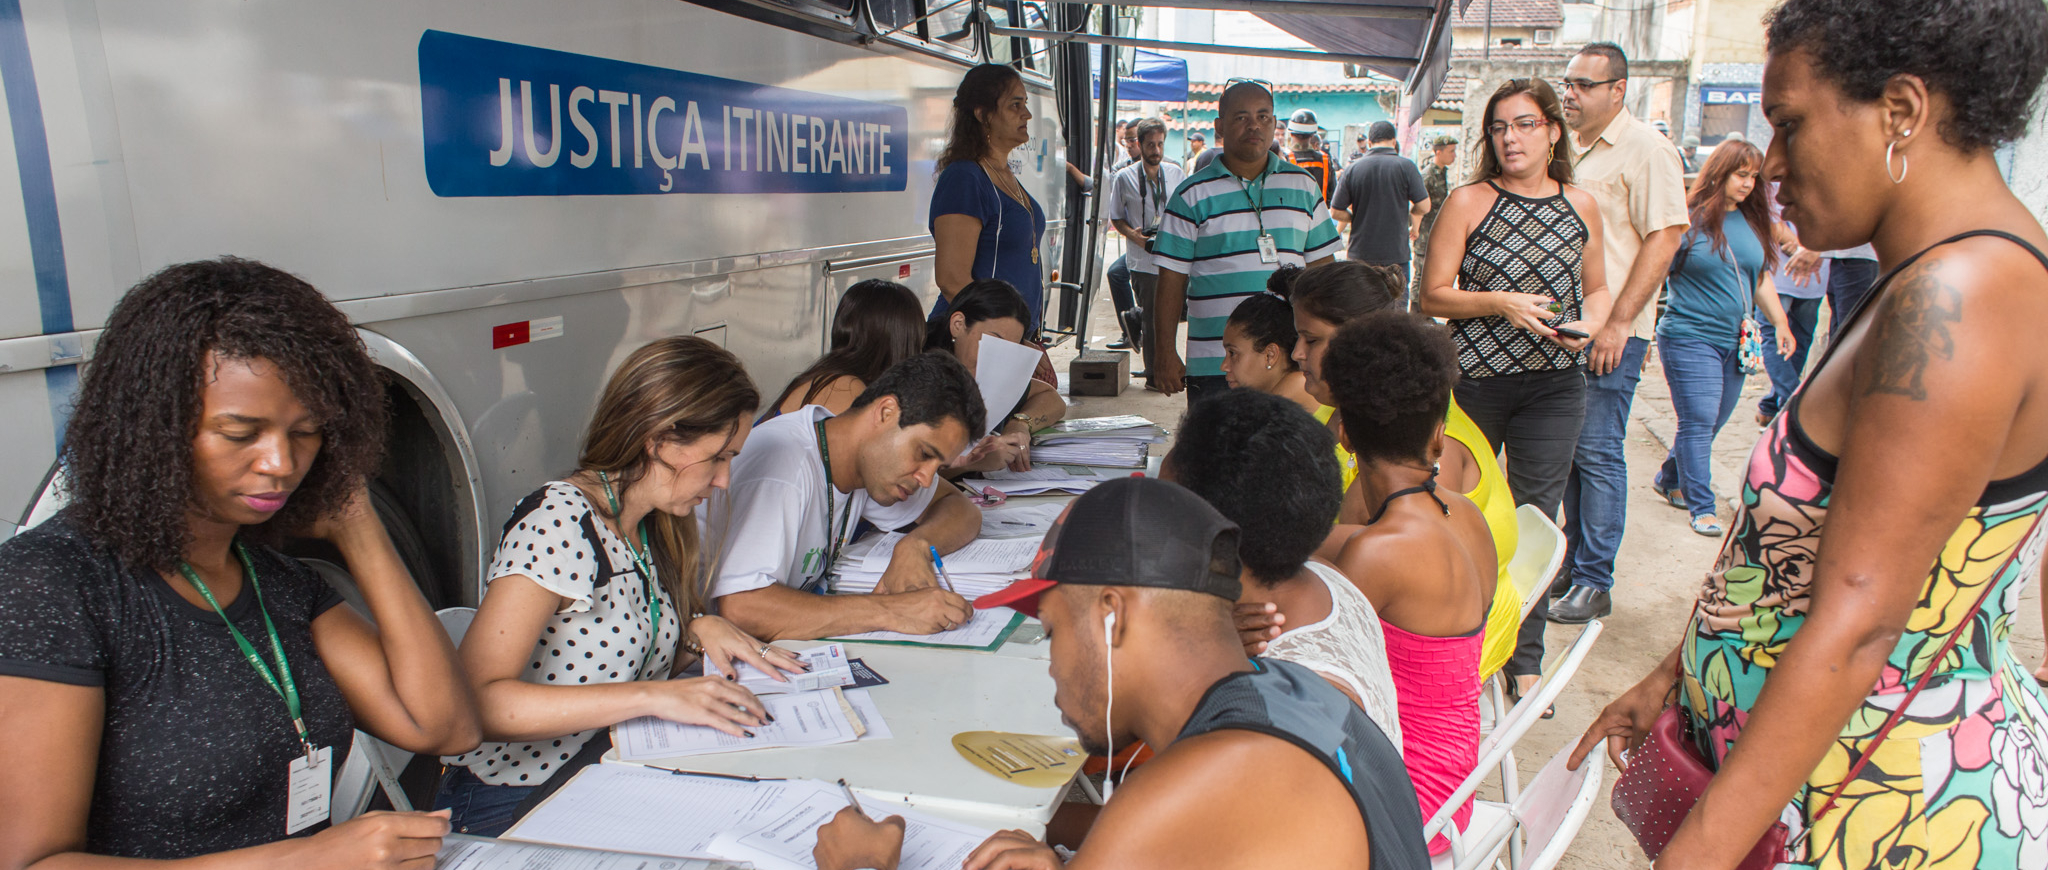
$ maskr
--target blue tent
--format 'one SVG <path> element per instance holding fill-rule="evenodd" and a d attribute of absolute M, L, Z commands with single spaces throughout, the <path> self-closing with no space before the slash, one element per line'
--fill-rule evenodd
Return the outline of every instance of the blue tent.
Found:
<path fill-rule="evenodd" d="M 1183 59 L 1141 49 L 1135 49 L 1135 63 L 1130 75 L 1119 77 L 1116 96 L 1121 100 L 1140 101 L 1186 102 L 1188 98 L 1189 78 L 1187 62 Z M 1095 95 L 1100 96 L 1100 52 L 1091 50 L 1089 54 L 1095 82 Z"/>

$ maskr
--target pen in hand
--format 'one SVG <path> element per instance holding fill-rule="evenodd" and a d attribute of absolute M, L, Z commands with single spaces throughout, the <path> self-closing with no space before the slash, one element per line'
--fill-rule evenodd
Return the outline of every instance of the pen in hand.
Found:
<path fill-rule="evenodd" d="M 847 782 L 844 778 L 840 778 L 837 783 L 841 788 L 846 799 L 850 806 L 863 816 L 867 815 Z"/>
<path fill-rule="evenodd" d="M 935 546 L 930 546 L 929 548 L 937 576 L 946 591 L 957 593 L 944 566 L 941 558 Z"/>

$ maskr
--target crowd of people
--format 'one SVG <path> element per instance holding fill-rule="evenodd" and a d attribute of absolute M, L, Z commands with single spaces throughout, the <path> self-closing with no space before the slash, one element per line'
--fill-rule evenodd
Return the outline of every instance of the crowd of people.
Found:
<path fill-rule="evenodd" d="M 1649 485 L 1724 545 L 1670 654 L 1592 722 L 1571 763 L 1606 745 L 1618 767 L 1661 717 L 1677 716 L 1714 776 L 1657 860 L 1661 867 L 1733 867 L 1774 824 L 1788 827 L 1792 860 L 1827 867 L 1870 867 L 1909 852 L 1944 868 L 2048 863 L 2048 700 L 2007 648 L 2011 616 L 2048 540 L 2048 350 L 2029 334 L 2048 314 L 2048 234 L 2007 188 L 1989 150 L 2019 134 L 2048 65 L 2048 9 L 2033 0 L 1891 2 L 1934 23 L 1906 32 L 1849 0 L 1788 0 L 1769 16 L 1764 108 L 1776 132 L 1768 148 L 1723 142 L 1685 185 L 1684 155 L 1626 109 L 1627 57 L 1604 42 L 1578 52 L 1560 83 L 1512 78 L 1488 96 L 1472 175 L 1453 177 L 1456 142 L 1434 142 L 1428 172 L 1392 153 L 1385 129 L 1334 179 L 1275 155 L 1271 88 L 1239 80 L 1221 93 L 1214 159 L 1185 173 L 1163 159 L 1160 124 L 1131 124 L 1133 162 L 1113 177 L 1109 212 L 1147 316 L 1132 329 L 1159 389 L 1190 400 L 1158 479 L 1110 480 L 1073 501 L 1024 581 L 972 603 L 935 577 L 934 561 L 978 535 L 980 511 L 948 478 L 971 470 L 1029 469 L 1031 434 L 1067 414 L 1044 357 L 1015 408 L 985 408 L 975 377 L 986 340 L 1037 347 L 1044 212 L 1008 171 L 1031 115 L 1015 70 L 983 65 L 961 82 L 930 208 L 940 299 L 930 311 L 902 284 L 866 280 L 840 298 L 827 353 L 774 394 L 762 393 L 734 354 L 695 336 L 661 338 L 631 352 L 602 387 L 574 467 L 528 494 L 506 517 L 474 621 L 458 649 L 445 635 L 367 502 L 385 425 L 384 384 L 346 317 L 304 280 L 233 257 L 167 267 L 120 299 L 86 371 L 63 445 L 68 507 L 0 546 L 0 806 L 0 867 L 99 866 L 93 860 L 204 858 L 206 866 L 423 867 L 449 832 L 497 835 L 610 745 L 608 726 L 643 715 L 743 734 L 768 712 L 734 677 L 741 662 L 775 676 L 804 667 L 776 642 L 884 630 L 926 635 L 965 624 L 975 607 L 1012 606 L 1043 621 L 1060 713 L 1091 753 L 1143 760 L 1097 813 L 1062 825 L 1072 857 L 1023 832 L 998 833 L 965 862 L 971 870 L 1131 866 L 1428 866 L 1471 817 L 1447 802 L 1478 760 L 1481 685 L 1498 672 L 1517 696 L 1541 679 L 1544 626 L 1608 615 L 1629 477 L 1622 451 L 1630 404 L 1653 338 L 1680 417 L 1677 438 Z M 352 728 L 445 763 L 431 813 L 369 813 L 330 827 L 324 776 L 348 754 Z M 1719 514 L 1706 450 L 1737 407 L 1743 376 L 1768 366 L 1775 388 L 1728 524 Z M 1522 505 L 1561 519 L 1570 549 L 1528 620 L 1507 571 Z M 820 870 L 896 867 L 904 825 L 850 808 L 819 830 Z M 903 532 L 871 595 L 815 595 L 843 549 L 868 530 Z M 371 621 L 278 547 L 285 536 L 324 539 L 348 562 Z M 1847 296 L 1808 375 L 1814 267 L 1827 257 Z M 1426 843 L 1421 821 L 1447 810 L 1454 826 Z M 1860 291 L 1862 252 L 1884 272 Z"/>

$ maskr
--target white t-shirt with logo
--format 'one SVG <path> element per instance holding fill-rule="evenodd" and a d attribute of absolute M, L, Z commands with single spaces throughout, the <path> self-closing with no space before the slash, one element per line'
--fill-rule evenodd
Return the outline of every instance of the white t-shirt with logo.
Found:
<path fill-rule="evenodd" d="M 705 538 L 721 541 L 718 568 L 710 586 L 712 599 L 777 584 L 808 591 L 820 591 L 830 554 L 843 548 L 863 519 L 882 530 L 895 531 L 918 521 L 932 501 L 939 479 L 893 506 L 878 505 L 862 488 L 846 494 L 829 485 L 818 444 L 816 423 L 834 416 L 822 406 L 810 405 L 757 425 L 733 463 L 728 489 L 706 501 L 702 516 Z M 832 512 L 826 516 L 829 492 Z"/>

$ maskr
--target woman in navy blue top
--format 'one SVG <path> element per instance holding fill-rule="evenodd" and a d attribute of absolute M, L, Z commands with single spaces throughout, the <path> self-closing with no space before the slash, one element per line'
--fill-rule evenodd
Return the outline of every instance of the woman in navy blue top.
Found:
<path fill-rule="evenodd" d="M 1659 321 L 1657 339 L 1660 357 L 1678 419 L 1675 441 L 1651 487 L 1674 506 L 1690 509 L 1692 530 L 1706 536 L 1721 536 L 1711 484 L 1711 444 L 1738 402 L 1744 379 L 1739 360 L 1742 321 L 1753 303 L 1774 328 L 1780 355 L 1791 357 L 1795 342 L 1768 274 L 1777 264 L 1778 249 L 1771 243 L 1773 220 L 1766 190 L 1758 183 L 1764 156 L 1752 143 L 1731 140 L 1718 146 L 1687 196 L 1692 226 L 1683 239 L 1667 280 L 1666 311 Z"/>
<path fill-rule="evenodd" d="M 1036 335 L 1043 315 L 1043 254 L 1039 245 L 1048 224 L 1044 212 L 1009 168 L 1008 154 L 1029 140 L 1030 111 L 1022 79 L 1012 67 L 986 63 L 967 72 L 955 95 L 951 137 L 941 158 L 930 209 L 929 226 L 936 245 L 935 271 L 942 298 L 930 314 L 935 321 L 948 311 L 951 299 L 972 280 L 994 278 L 1008 282 L 1023 296 L 1033 316 L 1025 331 L 1027 340 Z"/>

